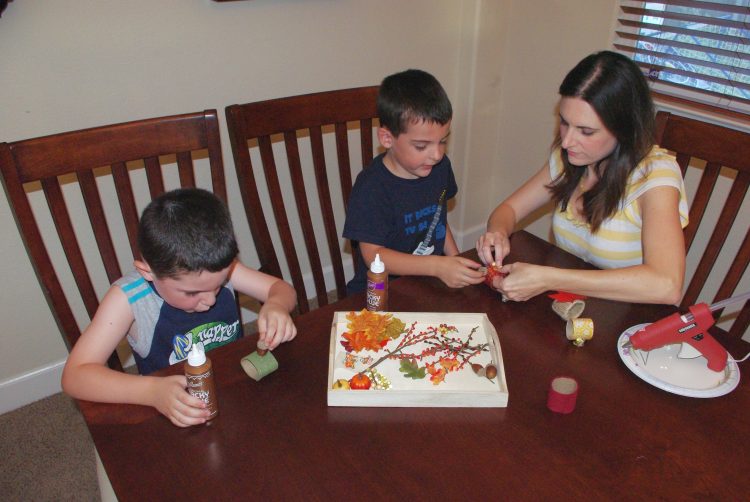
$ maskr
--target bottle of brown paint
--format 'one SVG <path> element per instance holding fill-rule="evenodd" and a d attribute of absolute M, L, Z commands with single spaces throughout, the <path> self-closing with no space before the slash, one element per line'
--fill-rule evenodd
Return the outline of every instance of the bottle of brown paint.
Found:
<path fill-rule="evenodd" d="M 187 380 L 187 390 L 191 395 L 199 398 L 207 404 L 210 414 L 207 420 L 213 420 L 218 414 L 218 405 L 216 396 L 213 369 L 211 361 L 206 356 L 202 344 L 194 343 L 188 355 L 185 367 L 185 373 Z"/>
<path fill-rule="evenodd" d="M 379 253 L 377 254 L 369 269 L 367 275 L 366 308 L 370 311 L 388 311 L 388 273 L 386 272 L 384 263 L 380 259 Z"/>

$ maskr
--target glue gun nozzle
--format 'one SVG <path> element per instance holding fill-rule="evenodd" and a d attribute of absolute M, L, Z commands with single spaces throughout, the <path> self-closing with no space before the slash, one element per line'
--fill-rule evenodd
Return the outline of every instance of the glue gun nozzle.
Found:
<path fill-rule="evenodd" d="M 629 341 L 624 342 L 622 346 L 624 348 L 631 348 L 633 346 L 632 342 L 628 340 Z"/>

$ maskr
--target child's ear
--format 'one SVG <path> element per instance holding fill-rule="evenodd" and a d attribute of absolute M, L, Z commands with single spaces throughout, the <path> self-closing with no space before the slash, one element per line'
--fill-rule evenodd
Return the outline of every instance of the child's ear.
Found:
<path fill-rule="evenodd" d="M 150 282 L 153 282 L 154 276 L 149 265 L 145 261 L 139 260 L 134 260 L 134 266 L 136 269 L 144 279 Z"/>
<path fill-rule="evenodd" d="M 389 129 L 385 127 L 379 127 L 377 131 L 378 140 L 383 147 L 387 149 L 391 148 L 395 140 L 395 137 Z"/>

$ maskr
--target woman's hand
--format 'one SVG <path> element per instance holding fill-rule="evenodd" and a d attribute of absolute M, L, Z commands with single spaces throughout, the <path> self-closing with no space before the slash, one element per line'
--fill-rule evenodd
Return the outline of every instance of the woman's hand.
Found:
<path fill-rule="evenodd" d="M 535 265 L 526 263 L 516 262 L 502 267 L 500 271 L 508 275 L 504 276 L 499 275 L 494 278 L 493 287 L 499 291 L 510 300 L 517 301 L 525 301 L 535 296 L 543 293 L 549 290 L 548 283 L 549 275 L 551 271 L 550 267 Z"/>
<path fill-rule="evenodd" d="M 183 427 L 205 423 L 210 413 L 205 402 L 191 395 L 186 391 L 187 379 L 183 374 L 164 377 L 154 377 L 152 397 L 152 404 L 158 411 L 164 415 L 176 426 Z"/>
<path fill-rule="evenodd" d="M 500 232 L 488 232 L 480 236 L 476 244 L 476 250 L 481 261 L 486 265 L 488 265 L 494 262 L 497 266 L 501 266 L 503 259 L 510 253 L 510 243 L 507 234 Z"/>

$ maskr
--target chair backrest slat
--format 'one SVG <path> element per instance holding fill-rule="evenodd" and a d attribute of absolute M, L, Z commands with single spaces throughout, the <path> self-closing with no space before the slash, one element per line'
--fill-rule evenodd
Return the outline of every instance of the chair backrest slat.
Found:
<path fill-rule="evenodd" d="M 73 347 L 83 330 L 76 320 L 77 314 L 91 318 L 99 306 L 98 289 L 102 291 L 122 275 L 109 218 L 117 219 L 125 230 L 130 247 L 130 258 L 123 258 L 123 263 L 138 257 L 137 232 L 139 213 L 131 172 L 143 168 L 148 187 L 139 185 L 137 192 L 153 198 L 165 191 L 164 167 L 173 161 L 160 159 L 177 159 L 180 187 L 195 186 L 195 166 L 192 159 L 193 152 L 207 151 L 213 191 L 226 202 L 226 192 L 216 110 L 200 112 L 115 124 L 8 143 L 0 143 L 0 169 L 10 204 L 33 265 L 68 347 Z M 106 177 L 114 187 L 120 210 L 104 207 L 101 189 Z M 64 288 L 55 267 L 65 265 L 77 288 Z M 34 210 L 48 212 L 56 230 L 39 227 Z M 46 207 L 37 199 L 30 201 L 38 181 L 45 195 Z M 45 244 L 57 240 L 64 256 L 52 256 Z M 100 275 L 93 269 L 102 266 L 108 282 L 97 289 L 95 283 Z M 83 304 L 86 312 L 74 313 L 71 303 L 76 289 L 78 293 L 76 305 Z M 122 369 L 117 354 L 109 358 L 110 367 Z M 67 194 L 79 190 L 83 204 L 81 209 L 74 203 L 77 197 Z M 90 259 L 91 247 L 96 247 L 100 261 Z M 73 217 L 82 209 L 87 213 L 87 219 Z M 93 233 L 93 245 L 85 240 Z"/>
<path fill-rule="evenodd" d="M 196 185 L 193 168 L 194 168 L 191 152 L 178 152 L 176 156 L 180 183 L 182 187 L 194 188 Z"/>
<path fill-rule="evenodd" d="M 128 170 L 124 162 L 119 162 L 112 165 L 112 174 L 115 185 L 117 196 L 133 259 L 138 258 L 137 235 L 137 231 L 139 219 L 139 215 Z"/>
<path fill-rule="evenodd" d="M 310 136 L 313 155 L 312 155 L 318 198 L 323 218 L 327 244 L 329 249 L 336 249 L 339 245 L 337 229 L 335 223 L 335 216 L 332 203 L 332 197 L 328 181 L 328 173 L 325 161 L 322 130 L 321 126 L 310 129 Z M 340 181 L 343 193 L 344 207 L 346 207 L 347 195 L 351 188 L 350 164 L 348 154 L 348 145 L 345 141 L 346 137 L 341 138 L 339 133 L 337 124 L 336 134 L 337 156 L 339 164 Z M 337 298 L 342 298 L 346 296 L 346 282 L 341 255 L 340 253 L 330 253 L 332 262 Z M 327 291 L 321 270 L 315 277 L 316 290 L 319 300 L 319 307 L 328 303 Z"/>
<path fill-rule="evenodd" d="M 747 222 L 737 219 L 750 187 L 750 134 L 694 119 L 663 112 L 657 114 L 657 144 L 675 153 L 684 175 L 693 161 L 697 164 L 705 163 L 690 209 L 690 221 L 684 232 L 687 247 L 691 252 L 698 243 L 696 236 L 709 207 L 720 208 L 719 215 L 705 244 L 699 249 L 700 259 L 691 277 L 686 282 L 687 286 L 680 308 L 685 309 L 699 301 L 710 301 L 701 294 L 708 283 L 720 283 L 712 301 L 716 302 L 742 292 L 737 290 L 750 262 L 750 228 L 744 229 L 745 235 L 727 270 L 723 271 L 719 258 L 728 237 L 736 234 L 738 228 Z M 741 337 L 750 324 L 750 301 L 741 308 L 729 330 L 730 334 Z M 721 182 L 731 181 L 728 194 L 720 193 L 717 189 Z"/>
<path fill-rule="evenodd" d="M 317 295 L 325 296 L 326 291 L 321 262 L 312 221 L 312 217 L 310 209 L 300 157 L 299 148 L 296 132 L 287 130 L 284 135 L 287 159 L 297 213 L 308 256 L 311 263 L 311 270 Z M 274 206 L 281 212 L 284 205 L 282 199 L 274 200 Z M 304 283 L 300 272 L 298 284 L 300 288 L 305 289 Z M 316 158 L 315 146 L 313 146 L 313 158 Z M 322 151 L 316 153 L 320 155 Z"/>
<path fill-rule="evenodd" d="M 373 119 L 364 119 L 360 121 L 360 134 L 361 150 L 362 162 L 364 166 L 369 166 L 373 159 L 373 139 L 372 135 L 373 123 Z"/>
<path fill-rule="evenodd" d="M 346 208 L 352 185 L 352 169 L 356 173 L 373 160 L 373 120 L 377 118 L 376 106 L 377 86 L 372 86 L 276 99 L 226 107 L 226 117 L 243 201 L 260 262 L 260 268 L 268 273 L 281 274 L 280 261 L 264 214 L 263 205 L 271 204 L 281 248 L 292 283 L 297 291 L 299 312 L 307 312 L 309 307 L 305 276 L 312 278 L 317 306 L 327 305 L 329 288 L 326 284 L 326 274 L 332 270 L 336 299 L 346 296 L 346 278 L 341 251 L 344 241 L 338 237 L 344 221 L 336 222 L 336 207 Z M 267 193 L 260 194 L 251 154 L 256 149 L 265 176 Z M 287 168 L 292 190 L 283 191 L 279 185 L 278 169 Z M 274 157 L 274 145 L 280 134 L 285 144 L 284 159 Z M 335 157 L 326 155 L 325 146 L 327 137 L 331 129 L 335 148 Z M 291 234 L 289 218 L 294 210 L 301 221 L 294 223 L 301 236 Z M 337 171 L 339 188 L 327 177 L 334 166 Z M 304 253 L 298 256 L 295 240 L 304 243 Z M 305 185 L 315 176 L 316 191 L 312 191 Z M 354 165 L 351 156 L 352 151 L 360 153 L 361 159 Z M 309 150 L 301 151 L 302 139 L 309 142 Z M 319 239 L 319 227 L 325 231 L 325 239 Z M 354 140 L 351 130 L 360 128 L 359 133 Z M 350 146 L 350 141 L 359 142 L 357 149 Z M 323 241 L 328 249 L 321 251 Z"/>
<path fill-rule="evenodd" d="M 689 218 L 689 222 L 684 232 L 686 250 L 689 250 L 709 203 L 720 172 L 720 166 L 713 162 L 708 162 L 705 167 L 695 194 L 695 196 L 690 208 Z"/>
<path fill-rule="evenodd" d="M 100 216 L 105 214 L 101 199 L 92 170 L 82 170 L 78 172 L 78 178 L 81 188 L 82 195 L 94 234 L 103 262 L 109 283 L 115 282 L 122 275 L 108 225 L 106 219 Z"/>
<path fill-rule="evenodd" d="M 164 193 L 165 189 L 164 181 L 162 175 L 159 159 L 155 157 L 149 157 L 144 159 L 145 168 L 151 199 L 153 199 Z"/>

